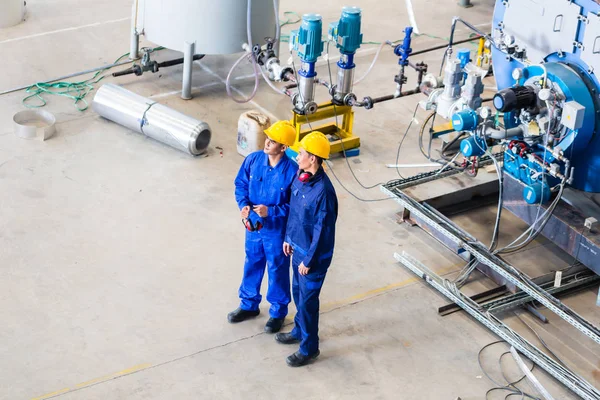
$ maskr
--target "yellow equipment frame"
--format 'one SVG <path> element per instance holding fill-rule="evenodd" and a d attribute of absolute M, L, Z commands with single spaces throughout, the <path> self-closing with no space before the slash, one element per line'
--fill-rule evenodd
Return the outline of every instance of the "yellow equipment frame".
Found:
<path fill-rule="evenodd" d="M 297 153 L 299 150 L 299 142 L 304 136 L 313 131 L 319 131 L 326 135 L 330 135 L 335 138 L 342 138 L 330 141 L 331 147 L 331 153 L 339 153 L 360 147 L 360 138 L 352 134 L 354 117 L 354 112 L 350 106 L 338 106 L 331 103 L 323 103 L 318 105 L 317 111 L 314 114 L 304 115 L 292 111 L 293 116 L 290 122 L 296 129 L 296 143 L 290 148 Z M 330 119 L 337 117 L 338 121 L 341 116 L 342 122 L 340 127 L 336 121 L 323 124 L 315 127 L 313 123 Z M 303 125 L 309 125 L 309 129 L 303 129 Z"/>

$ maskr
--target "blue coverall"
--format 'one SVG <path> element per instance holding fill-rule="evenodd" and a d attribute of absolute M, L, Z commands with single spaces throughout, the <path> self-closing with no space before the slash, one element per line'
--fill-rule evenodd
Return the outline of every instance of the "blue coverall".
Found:
<path fill-rule="evenodd" d="M 263 225 L 263 229 L 254 232 L 246 231 L 245 248 L 245 261 L 243 277 L 238 293 L 241 300 L 240 306 L 243 310 L 252 311 L 258 310 L 261 299 L 260 288 L 266 265 L 268 269 L 268 280 L 267 301 L 271 304 L 270 316 L 274 318 L 283 318 L 287 315 L 290 296 L 289 257 L 284 256 L 282 248 L 289 208 L 291 185 L 297 174 L 297 166 L 285 154 L 274 168 L 269 165 L 269 156 L 261 151 L 247 155 L 235 179 L 235 196 L 240 210 L 247 205 L 251 208 L 249 218 L 254 225 L 259 220 Z M 253 206 L 262 204 L 268 207 L 268 217 L 260 218 L 252 209 Z"/>
<path fill-rule="evenodd" d="M 316 353 L 319 348 L 318 328 L 319 312 L 319 295 L 328 269 L 332 261 L 335 238 L 335 224 L 337 219 L 338 207 L 336 194 L 333 185 L 321 167 L 317 172 L 308 182 L 304 183 L 296 179 L 292 185 L 292 193 L 290 205 L 290 214 L 287 223 L 285 241 L 293 247 L 292 267 L 293 273 L 292 293 L 297 310 L 294 322 L 295 326 L 290 334 L 301 341 L 299 351 L 304 355 L 308 356 Z M 298 268 L 301 263 L 311 270 L 305 275 L 299 275 Z"/>

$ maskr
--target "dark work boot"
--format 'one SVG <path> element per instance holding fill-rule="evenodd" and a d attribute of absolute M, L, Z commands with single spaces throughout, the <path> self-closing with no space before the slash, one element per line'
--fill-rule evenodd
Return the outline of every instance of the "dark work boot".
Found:
<path fill-rule="evenodd" d="M 300 339 L 299 339 L 295 337 L 290 333 L 277 333 L 275 336 L 275 340 L 280 343 L 283 344 L 293 344 L 300 343 Z"/>
<path fill-rule="evenodd" d="M 258 316 L 260 314 L 260 310 L 252 311 L 244 310 L 240 308 L 237 308 L 237 309 L 229 313 L 227 317 L 228 317 L 228 321 L 231 323 L 236 323 L 241 322 L 247 319 Z"/>
<path fill-rule="evenodd" d="M 264 330 L 268 333 L 275 333 L 279 332 L 284 322 L 284 318 L 270 318 L 266 324 Z"/>
<path fill-rule="evenodd" d="M 298 367 L 303 366 L 307 364 L 318 357 L 321 351 L 317 350 L 316 352 L 311 355 L 306 356 L 298 351 L 291 355 L 287 357 L 286 362 L 291 367 Z"/>

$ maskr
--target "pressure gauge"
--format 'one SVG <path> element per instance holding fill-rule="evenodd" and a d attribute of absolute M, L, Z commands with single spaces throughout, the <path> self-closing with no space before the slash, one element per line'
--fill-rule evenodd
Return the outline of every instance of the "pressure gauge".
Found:
<path fill-rule="evenodd" d="M 487 119 L 491 117 L 492 113 L 492 111 L 490 107 L 482 107 L 480 110 L 480 115 L 483 119 Z"/>

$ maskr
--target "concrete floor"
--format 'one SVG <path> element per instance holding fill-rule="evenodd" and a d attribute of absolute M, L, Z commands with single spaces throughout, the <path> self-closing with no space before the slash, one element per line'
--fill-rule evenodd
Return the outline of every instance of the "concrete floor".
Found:
<path fill-rule="evenodd" d="M 283 398 L 297 396 L 313 399 L 373 398 L 382 399 L 480 399 L 494 385 L 484 377 L 477 363 L 478 351 L 497 338 L 462 312 L 439 318 L 435 309 L 447 300 L 398 265 L 391 255 L 405 249 L 438 272 L 450 276 L 461 267 L 460 260 L 419 229 L 396 223 L 397 206 L 393 201 L 358 202 L 335 181 L 340 205 L 336 254 L 321 296 L 321 358 L 304 369 L 289 369 L 283 359 L 295 349 L 279 345 L 261 331 L 268 315 L 266 302 L 258 319 L 238 325 L 227 324 L 226 314 L 237 306 L 237 289 L 241 276 L 244 234 L 233 197 L 233 179 L 242 159 L 236 152 L 237 117 L 246 110 L 258 108 L 281 120 L 290 116 L 290 103 L 262 84 L 254 102 L 240 106 L 227 98 L 223 81 L 236 56 L 209 56 L 194 66 L 194 100 L 180 100 L 181 68 L 175 67 L 153 75 L 106 79 L 209 123 L 214 133 L 208 156 L 193 158 L 98 117 L 93 111 L 79 112 L 64 98 L 49 98 L 46 109 L 58 117 L 58 136 L 46 142 L 20 140 L 12 132 L 11 117 L 22 108 L 23 92 L 0 96 L 0 264 L 2 276 L 0 280 L 0 399 L 128 399 Z M 0 51 L 4 54 L 0 91 L 109 63 L 128 50 L 130 2 L 117 0 L 30 0 L 28 21 L 13 28 L 0 30 Z M 397 147 L 419 97 L 379 104 L 372 110 L 356 110 L 354 131 L 362 138 L 361 156 L 350 160 L 357 177 L 367 186 L 398 177 L 384 165 L 395 161 Z M 544 328 L 526 315 L 567 363 L 598 387 L 600 355 L 596 345 L 543 311 L 552 321 Z M 420 0 L 414 4 L 420 31 L 446 37 L 452 16 L 459 15 L 487 30 L 492 11 L 492 0 L 475 2 L 473 9 L 460 9 L 454 0 Z M 363 0 L 353 3 L 364 8 L 364 41 L 397 40 L 409 22 L 403 1 L 395 4 Z M 511 262 L 538 273 L 562 268 L 572 262 L 540 238 L 530 251 L 512 256 Z M 371 76 L 355 89 L 359 96 L 391 94 L 398 67 L 395 55 L 384 53 Z M 343 1 L 297 3 L 281 0 L 280 11 L 320 12 L 326 24 L 338 18 Z M 455 218 L 457 222 L 487 241 L 495 209 L 487 208 Z M 332 167 L 346 187 L 363 199 L 383 198 L 378 189 L 363 190 L 353 179 L 343 159 L 335 159 Z M 592 322 L 600 322 L 593 289 L 567 299 L 566 303 Z M 401 161 L 421 163 L 414 127 L 403 145 Z M 576 397 L 539 370 L 535 374 L 558 400 Z M 501 379 L 497 361 L 503 347 L 486 349 L 481 360 L 497 380 Z M 502 241 L 507 242 L 525 228 L 517 219 L 505 214 Z M 377 46 L 363 46 L 357 58 L 357 76 L 367 69 Z M 415 51 L 440 43 L 439 39 L 423 36 L 414 40 Z M 477 276 L 466 290 L 474 293 L 492 285 Z M 441 52 L 419 57 L 437 71 Z M 535 338 L 512 316 L 506 321 L 539 345 Z M 249 94 L 252 80 L 236 79 L 238 89 Z M 157 55 L 158 60 L 174 58 L 179 54 L 167 50 Z M 318 72 L 326 78 L 328 69 L 321 62 Z M 489 399 L 505 398 L 493 392 Z M 460 28 L 459 39 L 469 34 Z"/>

